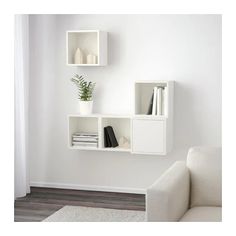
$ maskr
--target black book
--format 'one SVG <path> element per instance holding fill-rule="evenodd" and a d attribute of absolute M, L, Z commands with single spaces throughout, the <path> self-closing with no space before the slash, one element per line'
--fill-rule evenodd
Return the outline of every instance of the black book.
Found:
<path fill-rule="evenodd" d="M 152 97 L 151 97 L 148 109 L 147 115 L 152 115 L 152 111 L 153 103 L 154 91 L 152 94 Z"/>
<path fill-rule="evenodd" d="M 104 131 L 104 147 L 111 147 L 111 145 L 112 147 L 111 142 L 108 135 L 107 129 L 105 126 Z"/>
<path fill-rule="evenodd" d="M 105 127 L 107 128 L 107 131 L 109 139 L 111 142 L 111 146 L 114 147 L 115 147 L 119 146 L 116 138 L 115 135 L 113 128 L 110 126 Z"/>

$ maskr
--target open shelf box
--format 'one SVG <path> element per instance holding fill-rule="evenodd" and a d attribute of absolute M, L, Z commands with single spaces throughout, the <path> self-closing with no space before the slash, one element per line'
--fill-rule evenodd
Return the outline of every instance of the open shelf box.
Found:
<path fill-rule="evenodd" d="M 101 120 L 101 148 L 106 151 L 111 151 L 115 150 L 120 151 L 130 151 L 130 136 L 131 130 L 130 122 L 131 124 L 130 117 L 102 117 Z M 127 148 L 121 147 L 119 146 L 114 148 L 112 147 L 105 147 L 104 144 L 104 127 L 106 127 L 107 126 L 113 126 L 111 127 L 113 128 L 118 144 L 121 137 L 125 137 L 129 142 L 129 147 Z"/>
<path fill-rule="evenodd" d="M 96 150 L 99 148 L 97 147 L 88 147 L 74 146 L 72 143 L 72 135 L 79 132 L 84 133 L 97 133 L 99 132 L 98 127 L 98 117 L 74 116 L 69 116 L 69 147 L 75 149 L 87 149 Z"/>
<path fill-rule="evenodd" d="M 162 100 L 163 98 L 163 105 L 162 103 L 163 109 L 163 113 L 159 116 L 168 117 L 168 106 L 170 90 L 171 85 L 169 81 L 137 81 L 135 84 L 135 97 L 134 101 L 135 105 L 134 111 L 135 115 L 144 116 L 149 116 L 154 117 L 158 115 L 147 115 L 149 106 L 150 105 L 154 87 L 160 87 L 164 88 L 163 93 Z"/>
<path fill-rule="evenodd" d="M 78 31 L 67 31 L 67 41 L 66 39 L 67 46 L 67 65 L 72 66 L 103 66 L 107 64 L 107 33 L 102 31 L 96 30 L 82 30 Z M 74 58 L 77 48 L 81 49 L 83 53 L 83 63 L 77 64 L 75 62 Z M 91 64 L 90 65 L 87 61 L 87 55 L 91 54 L 96 57 L 96 59 L 95 63 Z"/>

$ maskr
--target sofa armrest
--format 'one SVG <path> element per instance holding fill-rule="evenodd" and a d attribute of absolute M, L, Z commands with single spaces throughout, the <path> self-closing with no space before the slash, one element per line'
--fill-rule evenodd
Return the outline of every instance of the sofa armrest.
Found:
<path fill-rule="evenodd" d="M 187 210 L 189 206 L 190 177 L 188 168 L 186 166 L 185 162 L 178 161 L 171 166 L 156 182 L 147 189 L 146 198 L 146 221 L 179 221 L 184 214 Z"/>

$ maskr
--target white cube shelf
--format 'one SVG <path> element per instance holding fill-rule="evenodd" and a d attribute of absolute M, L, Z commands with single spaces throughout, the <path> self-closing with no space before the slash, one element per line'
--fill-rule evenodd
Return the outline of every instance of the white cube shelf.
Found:
<path fill-rule="evenodd" d="M 135 115 L 147 115 L 148 110 L 153 91 L 154 87 L 161 87 L 165 88 L 164 103 L 164 107 L 165 107 L 163 116 L 169 117 L 168 116 L 168 114 L 171 113 L 171 106 L 173 105 L 168 102 L 172 101 L 173 91 L 173 81 L 138 81 L 136 82 L 135 83 L 135 93 L 134 104 L 135 106 L 134 111 Z"/>
<path fill-rule="evenodd" d="M 102 117 L 101 120 L 101 147 L 106 150 L 111 150 L 115 149 L 113 148 L 104 147 L 104 127 L 108 126 L 112 126 L 113 129 L 117 140 L 119 143 L 120 138 L 123 137 L 127 138 L 129 141 L 130 143 L 131 129 L 131 121 L 130 117 L 116 117 L 112 116 L 114 117 Z M 115 148 L 121 150 L 126 151 L 130 151 L 130 148 L 123 148 L 118 146 L 118 147 Z"/>
<path fill-rule="evenodd" d="M 67 54 L 66 52 L 67 58 L 67 65 L 72 66 L 102 66 L 107 65 L 107 32 L 96 30 L 81 30 L 79 31 L 67 31 L 66 34 L 66 38 L 67 38 L 66 42 Z M 77 48 L 81 49 L 83 53 L 83 63 L 79 64 L 76 64 L 74 58 Z M 92 64 L 87 63 L 87 55 L 89 55 L 90 54 L 96 56 L 96 63 Z"/>
<path fill-rule="evenodd" d="M 72 136 L 73 134 L 78 132 L 87 133 L 99 133 L 98 120 L 99 122 L 98 117 L 94 116 L 79 116 L 75 115 L 73 116 L 69 116 L 69 147 L 75 149 L 79 148 L 80 149 L 97 149 L 99 148 L 94 148 L 82 147 L 84 148 L 73 146 L 72 143 Z"/>

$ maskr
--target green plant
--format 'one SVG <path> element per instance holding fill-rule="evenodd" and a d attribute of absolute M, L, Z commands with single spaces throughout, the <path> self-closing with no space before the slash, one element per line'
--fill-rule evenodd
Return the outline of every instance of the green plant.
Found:
<path fill-rule="evenodd" d="M 71 81 L 74 82 L 78 89 L 78 96 L 81 101 L 90 101 L 92 100 L 92 96 L 94 88 L 96 83 L 84 81 L 86 80 L 83 77 L 76 74 L 72 79 L 71 77 Z"/>

